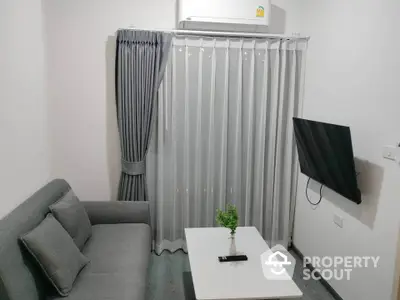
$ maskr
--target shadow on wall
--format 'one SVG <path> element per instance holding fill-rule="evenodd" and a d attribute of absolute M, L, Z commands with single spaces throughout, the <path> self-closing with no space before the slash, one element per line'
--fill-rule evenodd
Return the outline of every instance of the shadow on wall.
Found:
<path fill-rule="evenodd" d="M 334 191 L 326 187 L 323 188 L 323 195 L 324 199 L 330 202 L 334 205 L 355 218 L 365 225 L 372 229 L 373 229 L 377 212 L 378 202 L 380 195 L 383 180 L 384 172 L 382 167 L 365 160 L 355 158 L 355 165 L 356 169 L 359 174 L 357 178 L 359 188 L 362 194 L 362 203 L 358 205 L 342 196 L 338 194 Z M 320 184 L 312 180 L 309 187 L 313 191 L 317 194 L 319 194 Z"/>
<path fill-rule="evenodd" d="M 107 163 L 111 196 L 111 200 L 117 200 L 118 186 L 121 169 L 120 164 L 120 157 L 121 157 L 119 136 L 117 118 L 116 110 L 115 87 L 115 64 L 116 42 L 116 36 L 109 36 L 105 44 L 106 74 L 106 135 Z"/>
<path fill-rule="evenodd" d="M 275 5 L 271 5 L 271 16 L 269 28 L 269 32 L 275 34 L 284 34 L 286 29 L 286 11 L 281 8 Z"/>

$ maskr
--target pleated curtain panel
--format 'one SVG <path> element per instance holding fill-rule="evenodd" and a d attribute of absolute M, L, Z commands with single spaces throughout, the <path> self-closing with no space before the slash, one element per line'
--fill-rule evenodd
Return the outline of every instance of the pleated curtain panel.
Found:
<path fill-rule="evenodd" d="M 148 198 L 146 190 L 145 160 L 151 136 L 153 122 L 156 117 L 157 99 L 157 93 L 164 74 L 172 37 L 170 33 L 129 30 L 118 30 L 117 35 L 116 62 L 116 91 L 117 115 L 121 149 L 121 166 L 122 172 L 119 185 L 118 200 L 137 201 L 146 201 Z"/>
<path fill-rule="evenodd" d="M 166 249 L 174 251 L 180 248 L 186 250 L 184 238 L 184 227 L 218 226 L 215 221 L 216 208 L 225 208 L 228 203 L 236 204 L 241 226 L 255 226 L 270 245 L 279 244 L 288 245 L 293 223 L 294 201 L 296 193 L 298 167 L 293 132 L 292 117 L 297 116 L 301 107 L 307 41 L 274 39 L 246 39 L 179 36 L 174 38 L 163 82 L 159 90 L 158 115 L 147 161 L 149 195 L 152 211 L 156 253 Z"/>

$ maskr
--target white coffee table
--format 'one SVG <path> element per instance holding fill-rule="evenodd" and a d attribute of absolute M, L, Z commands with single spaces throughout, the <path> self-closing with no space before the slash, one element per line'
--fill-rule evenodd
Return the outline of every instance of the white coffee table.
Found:
<path fill-rule="evenodd" d="M 225 228 L 189 228 L 185 229 L 186 239 L 187 244 L 193 284 L 197 300 L 255 299 L 281 299 L 298 298 L 302 297 L 302 292 L 292 280 L 267 280 L 263 274 L 260 255 L 269 249 L 269 248 L 255 227 L 238 227 L 236 234 L 236 245 L 237 251 L 247 255 L 249 261 L 241 262 L 228 262 L 220 263 L 217 256 L 222 256 L 229 255 L 229 251 L 231 242 L 229 238 L 229 231 Z"/>

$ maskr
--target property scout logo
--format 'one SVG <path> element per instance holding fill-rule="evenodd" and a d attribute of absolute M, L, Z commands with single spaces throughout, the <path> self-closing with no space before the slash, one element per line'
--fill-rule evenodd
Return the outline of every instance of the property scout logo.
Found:
<path fill-rule="evenodd" d="M 265 277 L 269 280 L 290 280 L 293 276 L 295 268 L 296 261 L 294 257 L 281 245 L 276 245 L 276 246 L 268 250 L 261 255 L 261 261 L 263 273 Z"/>
<path fill-rule="evenodd" d="M 306 280 L 312 279 L 317 280 L 321 279 L 328 280 L 332 279 L 341 280 L 350 280 L 352 271 L 357 268 L 377 268 L 380 258 L 379 256 L 374 257 L 372 256 L 343 256 L 335 256 L 331 257 L 325 256 L 327 257 L 304 257 L 303 262 L 303 279 Z M 314 268 L 312 271 L 306 267 L 311 264 Z"/>
<path fill-rule="evenodd" d="M 307 256 L 303 258 L 303 268 L 302 272 L 304 280 L 318 280 L 322 279 L 327 280 L 333 279 L 340 280 L 350 280 L 352 271 L 357 268 L 377 268 L 380 258 L 379 256 L 357 256 L 309 257 Z M 281 245 L 278 245 L 261 254 L 261 263 L 264 276 L 269 280 L 289 280 L 293 277 L 296 261 L 294 257 Z M 309 268 L 311 265 L 313 268 Z"/>

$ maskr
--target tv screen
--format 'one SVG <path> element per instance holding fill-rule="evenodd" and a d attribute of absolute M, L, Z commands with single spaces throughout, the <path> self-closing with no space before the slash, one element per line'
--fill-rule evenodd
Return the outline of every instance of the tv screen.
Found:
<path fill-rule="evenodd" d="M 361 203 L 361 195 L 357 185 L 357 182 L 350 129 L 349 127 L 297 118 L 293 118 L 295 136 L 300 164 L 301 172 L 307 176 L 335 191 L 348 199 L 353 201 L 358 204 Z"/>

